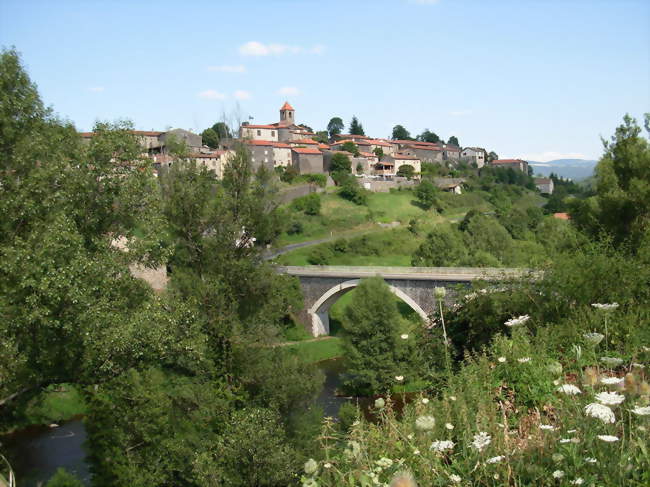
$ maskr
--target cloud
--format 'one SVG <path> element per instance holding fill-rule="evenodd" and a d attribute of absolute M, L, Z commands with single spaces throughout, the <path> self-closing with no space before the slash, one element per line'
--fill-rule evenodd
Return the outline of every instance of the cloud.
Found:
<path fill-rule="evenodd" d="M 296 87 L 288 86 L 287 86 L 280 88 L 277 92 L 277 94 L 282 95 L 293 96 L 297 96 L 301 94 L 300 90 Z"/>
<path fill-rule="evenodd" d="M 219 66 L 208 66 L 206 70 L 214 72 L 235 73 L 243 73 L 247 71 L 244 65 L 221 65 Z"/>
<path fill-rule="evenodd" d="M 89 87 L 88 90 L 88 91 L 97 93 L 105 91 L 105 87 L 101 86 L 97 86 L 93 87 Z"/>
<path fill-rule="evenodd" d="M 296 54 L 306 53 L 309 54 L 321 54 L 325 51 L 325 46 L 319 44 L 310 48 L 274 43 L 266 44 L 255 41 L 249 41 L 239 47 L 239 54 L 246 56 L 266 56 L 273 55 Z"/>
<path fill-rule="evenodd" d="M 472 114 L 472 110 L 466 109 L 465 110 L 461 110 L 451 111 L 450 114 L 451 116 L 458 117 Z"/>
<path fill-rule="evenodd" d="M 589 157 L 581 153 L 563 153 L 551 151 L 539 153 L 529 153 L 517 155 L 516 158 L 517 158 L 529 161 L 546 162 L 558 159 L 589 159 Z"/>
<path fill-rule="evenodd" d="M 251 98 L 251 93 L 247 91 L 243 90 L 236 90 L 234 93 L 234 97 L 239 100 L 246 100 Z"/>
<path fill-rule="evenodd" d="M 212 100 L 221 100 L 225 99 L 226 95 L 224 94 L 211 89 L 201 91 L 198 95 L 200 98 Z"/>

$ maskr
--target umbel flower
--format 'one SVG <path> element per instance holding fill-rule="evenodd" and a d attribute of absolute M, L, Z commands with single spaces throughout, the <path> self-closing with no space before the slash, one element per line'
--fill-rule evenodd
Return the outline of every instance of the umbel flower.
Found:
<path fill-rule="evenodd" d="M 612 410 L 607 406 L 602 404 L 596 403 L 589 403 L 585 408 L 585 412 L 588 416 L 593 417 L 599 419 L 604 423 L 614 423 L 616 419 L 614 414 Z"/>
<path fill-rule="evenodd" d="M 432 443 L 430 447 L 431 450 L 439 452 L 443 452 L 447 450 L 452 450 L 455 445 L 453 441 L 447 440 L 437 440 Z"/>
<path fill-rule="evenodd" d="M 574 395 L 581 394 L 582 392 L 577 386 L 570 384 L 563 384 L 558 387 L 557 390 L 558 391 L 568 395 Z"/>
<path fill-rule="evenodd" d="M 605 335 L 595 332 L 591 333 L 585 333 L 583 336 L 585 340 L 589 343 L 593 345 L 597 345 L 603 340 L 604 336 Z"/>
<path fill-rule="evenodd" d="M 623 360 L 619 358 L 613 357 L 601 357 L 600 359 L 603 364 L 609 367 L 616 367 L 622 364 Z"/>
<path fill-rule="evenodd" d="M 435 417 L 428 415 L 423 416 L 419 416 L 415 421 L 415 425 L 418 430 L 425 431 L 429 431 L 433 429 L 435 425 Z"/>
<path fill-rule="evenodd" d="M 558 479 L 562 479 L 560 478 L 564 477 L 564 472 L 560 470 L 557 470 L 552 473 L 553 478 Z"/>
<path fill-rule="evenodd" d="M 619 307 L 618 303 L 615 302 L 613 303 L 604 304 L 600 303 L 593 303 L 591 306 L 597 309 L 606 311 L 615 309 Z"/>
<path fill-rule="evenodd" d="M 504 323 L 506 326 L 511 327 L 520 325 L 524 323 L 530 319 L 530 315 L 522 315 L 515 318 L 508 320 Z"/>
<path fill-rule="evenodd" d="M 304 470 L 307 475 L 311 475 L 317 472 L 318 468 L 318 464 L 315 460 L 310 458 L 304 465 Z"/>
<path fill-rule="evenodd" d="M 609 435 L 598 435 L 597 437 L 601 440 L 605 442 L 615 442 L 619 441 L 619 438 L 615 436 Z"/>
<path fill-rule="evenodd" d="M 650 415 L 650 406 L 646 406 L 644 407 L 637 407 L 631 410 L 631 412 L 637 415 L 643 416 L 647 416 Z"/>
<path fill-rule="evenodd" d="M 474 435 L 474 438 L 472 442 L 472 446 L 479 451 L 481 451 L 491 443 L 491 436 L 484 432 L 480 432 Z"/>
<path fill-rule="evenodd" d="M 497 457 L 492 457 L 486 460 L 487 465 L 488 464 L 491 464 L 498 463 L 506 457 L 504 456 L 495 456 Z"/>
<path fill-rule="evenodd" d="M 620 404 L 625 400 L 625 396 L 622 395 L 615 392 L 602 392 L 595 395 L 596 400 L 603 404 L 608 405 L 616 405 Z"/>
<path fill-rule="evenodd" d="M 556 429 L 553 425 L 540 424 L 539 427 L 539 428 L 543 430 L 547 430 L 552 431 Z"/>
<path fill-rule="evenodd" d="M 612 377 L 604 377 L 599 381 L 603 384 L 608 385 L 616 385 L 620 384 L 624 382 L 624 378 Z"/>

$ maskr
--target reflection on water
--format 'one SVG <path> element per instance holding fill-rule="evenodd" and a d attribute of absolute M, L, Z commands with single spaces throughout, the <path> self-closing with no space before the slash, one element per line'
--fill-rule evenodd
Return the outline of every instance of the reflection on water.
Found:
<path fill-rule="evenodd" d="M 339 358 L 322 361 L 317 364 L 319 369 L 325 374 L 325 380 L 322 391 L 315 402 L 322 407 L 324 411 L 324 415 L 336 418 L 338 417 L 338 410 L 343 403 L 347 402 L 352 398 L 348 398 L 336 396 L 336 390 L 340 388 L 342 381 L 340 375 L 345 371 L 344 360 Z"/>
<path fill-rule="evenodd" d="M 85 484 L 89 484 L 90 474 L 85 459 L 85 453 L 82 446 L 86 438 L 85 428 L 81 419 L 75 419 L 63 423 L 57 428 L 52 428 L 45 426 L 33 426 L 1 438 L 2 449 L 6 454 L 16 474 L 18 487 L 37 487 L 45 484 L 58 468 L 62 467 L 84 481 Z"/>

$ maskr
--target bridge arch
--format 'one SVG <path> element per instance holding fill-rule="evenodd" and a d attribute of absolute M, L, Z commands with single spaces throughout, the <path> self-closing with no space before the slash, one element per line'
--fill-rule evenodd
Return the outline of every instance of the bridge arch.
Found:
<path fill-rule="evenodd" d="M 333 286 L 324 293 L 308 310 L 308 314 L 311 324 L 311 331 L 313 336 L 328 335 L 330 331 L 329 318 L 329 309 L 339 298 L 359 285 L 362 279 L 352 279 Z M 387 283 L 391 292 L 400 299 L 412 308 L 425 322 L 429 319 L 427 314 L 417 302 L 400 289 Z"/>

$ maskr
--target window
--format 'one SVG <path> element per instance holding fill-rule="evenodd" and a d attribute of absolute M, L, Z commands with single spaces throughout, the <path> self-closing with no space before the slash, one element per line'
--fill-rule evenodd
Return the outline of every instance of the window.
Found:
<path fill-rule="evenodd" d="M 257 136 L 261 136 L 261 130 L 257 130 Z"/>
<path fill-rule="evenodd" d="M 274 137 L 275 135 L 275 131 L 271 131 L 271 136 Z"/>

